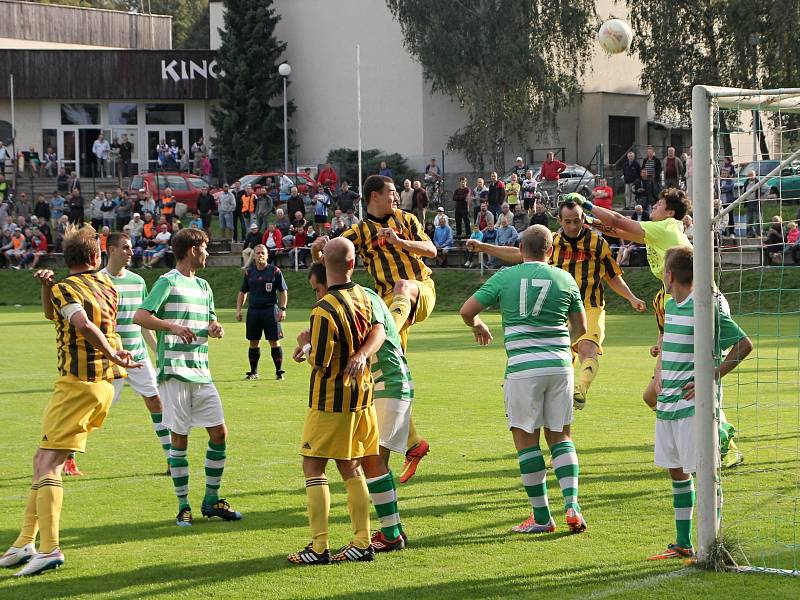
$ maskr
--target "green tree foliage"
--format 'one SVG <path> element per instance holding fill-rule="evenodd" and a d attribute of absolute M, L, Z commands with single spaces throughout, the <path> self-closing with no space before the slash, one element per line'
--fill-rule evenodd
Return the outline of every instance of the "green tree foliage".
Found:
<path fill-rule="evenodd" d="M 208 0 L 143 0 L 77 0 L 37 0 L 41 3 L 125 11 L 149 12 L 155 14 L 173 16 L 172 29 L 173 47 L 181 49 L 190 48 L 209 48 L 209 9 Z"/>
<path fill-rule="evenodd" d="M 507 141 L 525 139 L 532 130 L 542 137 L 556 130 L 556 117 L 559 111 L 577 100 L 581 92 L 581 80 L 591 59 L 597 23 L 593 0 L 457 0 L 433 3 L 428 0 L 387 0 L 387 5 L 400 24 L 406 48 L 422 64 L 424 77 L 434 91 L 450 96 L 460 104 L 468 115 L 468 124 L 449 138 L 449 148 L 462 152 L 475 169 L 484 170 L 486 158 L 491 157 L 495 170 L 504 171 L 504 149 Z"/>
<path fill-rule="evenodd" d="M 652 94 L 656 114 L 661 117 L 689 122 L 690 116 L 692 87 L 697 84 L 747 88 L 768 88 L 795 87 L 800 79 L 800 46 L 797 42 L 797 32 L 800 28 L 800 4 L 794 0 L 774 0 L 766 3 L 759 0 L 653 0 L 649 2 L 627 0 L 634 35 L 633 48 L 644 65 L 641 80 L 641 86 Z M 724 132 L 734 125 L 723 112 L 720 129 Z M 728 136 L 723 136 L 727 144 L 727 153 L 731 153 Z"/>
<path fill-rule="evenodd" d="M 283 81 L 277 70 L 287 46 L 275 37 L 274 30 L 280 18 L 274 9 L 272 0 L 228 0 L 225 4 L 225 25 L 221 40 L 218 61 L 224 74 L 219 80 L 219 107 L 213 110 L 211 117 L 217 135 L 213 143 L 224 164 L 227 178 L 231 180 L 251 171 L 263 169 L 283 156 Z M 289 115 L 294 112 L 295 106 L 289 103 Z"/>
<path fill-rule="evenodd" d="M 379 173 L 381 161 L 385 161 L 393 173 L 393 178 L 397 184 L 401 185 L 404 178 L 413 179 L 414 173 L 408 166 L 406 158 L 397 153 L 388 154 L 378 149 L 362 150 L 362 163 L 363 177 Z M 349 148 L 338 148 L 330 151 L 326 159 L 339 173 L 341 178 L 348 181 L 356 188 L 360 188 L 358 181 L 358 158 L 357 151 Z"/>

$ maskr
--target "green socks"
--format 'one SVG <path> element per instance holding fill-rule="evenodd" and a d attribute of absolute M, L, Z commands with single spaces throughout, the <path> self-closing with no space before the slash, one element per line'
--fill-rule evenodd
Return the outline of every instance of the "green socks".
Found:
<path fill-rule="evenodd" d="M 226 446 L 225 442 L 218 444 L 209 441 L 206 454 L 205 463 L 206 489 L 203 504 L 213 504 L 218 500 L 220 484 L 225 464 L 226 456 Z"/>
<path fill-rule="evenodd" d="M 398 508 L 396 488 L 391 470 L 387 474 L 366 480 L 372 502 L 375 507 L 382 531 L 388 540 L 395 540 L 402 534 L 402 527 Z"/>
<path fill-rule="evenodd" d="M 674 509 L 677 536 L 676 541 L 677 545 L 683 548 L 692 548 L 692 538 L 691 540 L 693 509 L 695 502 L 695 492 L 692 478 L 684 481 L 678 481 L 672 480 L 673 505 Z"/>
<path fill-rule="evenodd" d="M 162 424 L 162 413 L 151 413 L 151 418 L 153 423 L 153 427 L 166 458 L 169 459 L 170 455 L 171 440 L 169 429 Z"/>
<path fill-rule="evenodd" d="M 581 512 L 578 500 L 578 489 L 579 465 L 574 443 L 570 441 L 565 441 L 550 447 L 553 464 L 553 468 L 561 489 L 564 500 L 565 510 L 572 508 L 577 512 Z"/>
<path fill-rule="evenodd" d="M 518 451 L 518 458 L 522 482 L 533 510 L 534 519 L 537 524 L 546 525 L 550 522 L 551 518 L 549 507 L 546 482 L 546 465 L 539 445 Z"/>
<path fill-rule="evenodd" d="M 178 449 L 173 446 L 170 449 L 169 459 L 170 473 L 174 484 L 175 492 L 179 502 L 179 510 L 189 506 L 188 497 L 188 490 L 189 472 L 187 456 L 187 449 Z"/>

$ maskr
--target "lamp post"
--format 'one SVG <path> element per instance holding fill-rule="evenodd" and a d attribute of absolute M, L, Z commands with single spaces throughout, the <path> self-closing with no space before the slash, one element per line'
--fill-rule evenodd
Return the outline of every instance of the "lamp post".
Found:
<path fill-rule="evenodd" d="M 287 63 L 282 63 L 278 68 L 279 73 L 283 79 L 283 91 L 284 137 L 284 170 L 287 174 L 289 171 L 288 146 L 288 120 L 287 97 L 287 80 L 292 71 L 291 66 Z"/>
<path fill-rule="evenodd" d="M 751 33 L 748 37 L 749 44 L 753 49 L 753 66 L 752 85 L 753 89 L 758 89 L 758 46 L 761 41 L 761 35 L 758 33 Z M 753 160 L 757 162 L 760 141 L 761 131 L 760 115 L 758 110 L 752 110 L 753 128 Z"/>

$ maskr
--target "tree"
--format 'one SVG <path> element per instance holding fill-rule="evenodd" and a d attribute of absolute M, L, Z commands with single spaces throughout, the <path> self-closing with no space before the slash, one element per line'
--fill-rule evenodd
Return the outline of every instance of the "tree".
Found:
<path fill-rule="evenodd" d="M 402 180 L 413 178 L 413 172 L 408 166 L 406 158 L 398 153 L 388 154 L 378 149 L 362 150 L 362 169 L 364 179 L 368 176 L 379 172 L 381 161 L 385 161 L 393 173 L 393 179 L 402 186 Z M 329 151 L 326 161 L 339 171 L 342 179 L 350 182 L 353 187 L 360 190 L 360 185 L 358 181 L 358 156 L 357 151 L 349 148 L 339 148 Z"/>
<path fill-rule="evenodd" d="M 448 142 L 450 148 L 461 152 L 476 169 L 483 170 L 486 157 L 491 156 L 495 170 L 504 170 L 504 153 L 506 142 L 512 139 L 524 140 L 533 129 L 542 137 L 556 130 L 556 117 L 559 111 L 577 100 L 581 92 L 581 79 L 591 60 L 596 22 L 593 0 L 455 0 L 451 2 L 431 2 L 427 0 L 387 0 L 387 5 L 400 24 L 406 48 L 422 65 L 424 77 L 434 91 L 450 96 L 460 104 L 468 115 L 468 124 L 451 135 Z"/>
<path fill-rule="evenodd" d="M 247 172 L 266 168 L 269 164 L 283 157 L 283 81 L 277 70 L 287 46 L 275 38 L 274 29 L 280 18 L 272 6 L 272 0 L 227 0 L 225 4 L 224 29 L 221 34 L 221 45 L 217 61 L 223 74 L 219 80 L 219 106 L 212 111 L 211 120 L 217 135 L 212 141 L 223 162 L 228 179 L 235 178 Z M 290 116 L 295 108 L 291 102 L 288 108 Z"/>
<path fill-rule="evenodd" d="M 638 0 L 627 0 L 634 37 L 633 48 L 644 65 L 641 77 L 641 86 L 652 94 L 656 116 L 690 121 L 692 86 L 699 84 L 747 88 L 769 88 L 794 87 L 800 77 L 800 47 L 797 43 L 797 32 L 800 27 L 800 5 L 794 0 L 777 0 L 767 3 L 756 0 L 655 0 L 645 3 Z M 730 137 L 724 134 L 734 126 L 733 116 L 721 111 L 719 126 L 727 155 L 731 154 Z M 762 133 L 762 154 L 767 152 L 766 142 Z"/>

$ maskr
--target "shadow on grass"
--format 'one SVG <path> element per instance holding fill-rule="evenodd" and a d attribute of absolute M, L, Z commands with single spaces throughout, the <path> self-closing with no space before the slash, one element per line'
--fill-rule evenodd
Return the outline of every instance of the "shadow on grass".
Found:
<path fill-rule="evenodd" d="M 0 391 L 0 396 L 20 396 L 28 394 L 48 393 L 53 391 L 53 386 L 45 388 L 38 388 L 21 390 L 5 391 Z"/>
<path fill-rule="evenodd" d="M 212 585 L 228 580 L 275 572 L 293 567 L 286 559 L 286 554 L 278 554 L 261 558 L 222 561 L 215 563 L 190 564 L 162 562 L 158 564 L 130 570 L 83 577 L 77 570 L 72 572 L 68 569 L 33 579 L 21 579 L 17 585 L 8 586 L 7 592 L 23 592 L 27 598 L 60 598 L 73 595 L 65 591 L 64 587 L 74 585 L 81 595 L 105 594 L 114 593 L 114 598 L 139 598 L 143 596 L 141 589 L 133 591 L 143 585 L 151 586 L 145 594 L 183 594 L 199 586 Z"/>

